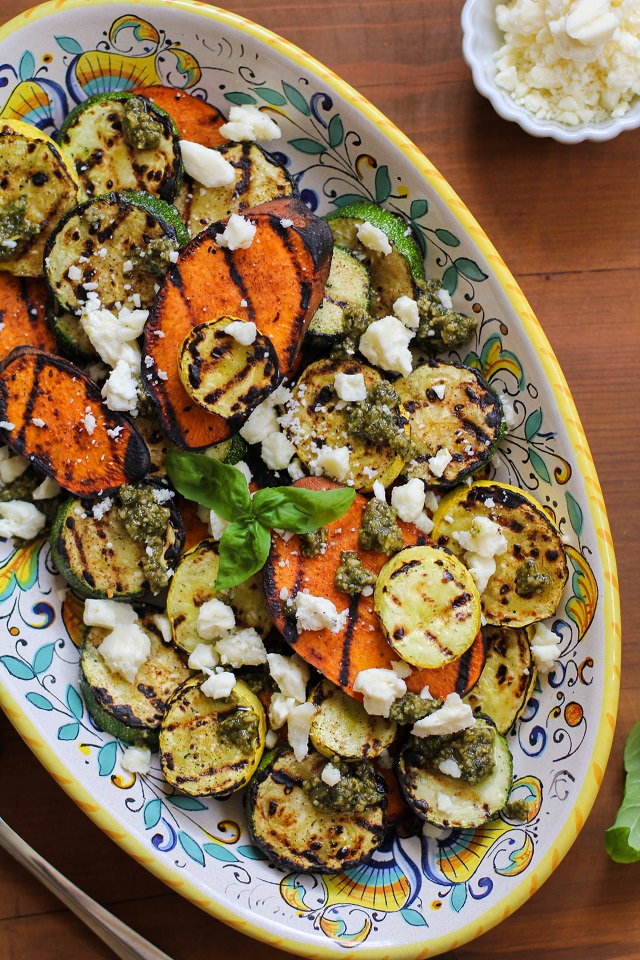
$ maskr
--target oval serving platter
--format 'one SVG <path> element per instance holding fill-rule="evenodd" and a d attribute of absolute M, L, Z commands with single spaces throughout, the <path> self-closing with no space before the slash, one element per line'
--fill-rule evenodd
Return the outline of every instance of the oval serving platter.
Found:
<path fill-rule="evenodd" d="M 458 309 L 478 317 L 476 338 L 455 358 L 477 367 L 514 408 L 513 424 L 492 463 L 492 475 L 532 492 L 556 521 L 567 545 L 571 575 L 554 621 L 563 652 L 554 671 L 540 682 L 523 716 L 509 736 L 516 768 L 512 797 L 528 801 L 528 822 L 514 823 L 502 816 L 479 829 L 406 837 L 391 833 L 370 864 L 333 878 L 285 874 L 270 867 L 248 837 L 240 800 L 202 802 L 171 790 L 155 762 L 148 776 L 129 775 L 120 767 L 123 745 L 91 724 L 79 692 L 78 665 L 83 604 L 64 592 L 45 540 L 14 552 L 11 542 L 0 541 L 0 704 L 41 762 L 88 815 L 130 854 L 183 896 L 238 930 L 292 953 L 316 957 L 409 958 L 432 956 L 478 936 L 518 908 L 549 875 L 573 843 L 595 799 L 611 746 L 618 696 L 620 630 L 614 556 L 599 484 L 577 412 L 553 352 L 518 286 L 485 234 L 440 174 L 401 132 L 346 83 L 288 42 L 242 18 L 191 0 L 139 0 L 134 4 L 56 0 L 29 11 L 0 28 L 0 119 L 24 119 L 51 133 L 75 104 L 95 93 L 160 83 L 182 88 L 226 110 L 233 104 L 249 103 L 268 108 L 283 130 L 276 154 L 296 180 L 302 199 L 321 215 L 360 197 L 373 200 L 408 217 L 424 253 L 427 276 L 440 278 Z"/>

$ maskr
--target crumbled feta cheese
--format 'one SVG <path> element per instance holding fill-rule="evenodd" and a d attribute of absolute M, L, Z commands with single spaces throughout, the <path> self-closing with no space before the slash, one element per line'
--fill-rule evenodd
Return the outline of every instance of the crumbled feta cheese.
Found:
<path fill-rule="evenodd" d="M 406 693 L 406 683 L 392 670 L 381 668 L 371 668 L 360 671 L 357 675 L 353 685 L 354 692 L 363 694 L 365 710 L 371 715 L 388 718 L 391 707 L 394 701 Z"/>
<path fill-rule="evenodd" d="M 499 524 L 487 517 L 480 516 L 473 519 L 469 531 L 453 531 L 452 536 L 465 551 L 463 558 L 476 582 L 479 592 L 483 592 L 491 576 L 495 573 L 496 567 L 495 557 L 501 555 L 507 550 L 508 544 Z"/>
<path fill-rule="evenodd" d="M 84 604 L 83 621 L 85 625 L 100 627 L 106 629 L 112 629 L 118 624 L 124 625 L 135 623 L 137 617 L 134 609 L 130 605 L 111 600 L 93 599 L 87 599 Z"/>
<path fill-rule="evenodd" d="M 425 494 L 425 509 L 431 510 L 434 514 L 437 509 L 439 505 L 439 498 L 432 490 L 428 490 Z"/>
<path fill-rule="evenodd" d="M 198 611 L 197 622 L 197 629 L 199 636 L 206 640 L 212 640 L 222 637 L 235 627 L 236 623 L 234 611 L 230 606 L 216 598 L 204 602 Z"/>
<path fill-rule="evenodd" d="M 114 369 L 120 361 L 125 361 L 133 371 L 140 372 L 141 354 L 136 341 L 142 334 L 148 315 L 148 310 L 131 310 L 122 306 L 117 315 L 106 309 L 92 308 L 80 317 L 81 324 L 94 348 L 103 362 Z"/>
<path fill-rule="evenodd" d="M 74 264 L 69 267 L 67 273 L 68 278 L 73 282 L 77 282 L 80 281 L 83 275 L 81 269 Z"/>
<path fill-rule="evenodd" d="M 239 431 L 240 435 L 247 443 L 252 444 L 260 443 L 275 432 L 279 432 L 279 427 L 276 410 L 271 397 L 267 397 L 264 401 L 255 408 L 250 415 Z"/>
<path fill-rule="evenodd" d="M 160 632 L 165 643 L 169 644 L 172 640 L 172 634 L 170 622 L 168 616 L 165 614 L 160 613 L 158 614 L 153 614 L 152 617 L 153 622 Z"/>
<path fill-rule="evenodd" d="M 120 412 L 131 412 L 136 411 L 138 402 L 137 381 L 133 374 L 129 365 L 125 360 L 119 360 L 102 389 L 101 394 L 109 410 Z"/>
<path fill-rule="evenodd" d="M 436 798 L 436 805 L 439 811 L 447 816 L 454 812 L 454 805 L 450 796 L 442 791 L 438 791 Z"/>
<path fill-rule="evenodd" d="M 157 504 L 162 505 L 175 498 L 175 492 L 167 488 L 151 487 L 151 493 L 153 498 Z"/>
<path fill-rule="evenodd" d="M 31 503 L 19 500 L 12 500 L 0 504 L 0 537 L 10 538 L 15 537 L 25 540 L 32 540 L 42 532 L 46 524 L 46 517 Z"/>
<path fill-rule="evenodd" d="M 440 478 L 444 475 L 446 468 L 453 458 L 449 450 L 443 447 L 438 450 L 436 454 L 428 459 L 428 465 L 431 472 L 435 477 Z"/>
<path fill-rule="evenodd" d="M 216 649 L 223 664 L 228 664 L 234 668 L 258 665 L 267 662 L 267 652 L 261 637 L 254 628 L 249 627 L 236 630 L 217 642 Z"/>
<path fill-rule="evenodd" d="M 535 633 L 531 643 L 531 650 L 535 660 L 538 673 L 543 674 L 547 674 L 552 670 L 560 656 L 559 637 L 543 623 L 540 622 L 536 624 Z"/>
<path fill-rule="evenodd" d="M 314 714 L 317 708 L 311 703 L 303 703 L 293 708 L 288 715 L 287 724 L 287 735 L 289 743 L 293 750 L 296 760 L 299 762 L 307 756 L 311 721 Z"/>
<path fill-rule="evenodd" d="M 327 763 L 322 770 L 321 777 L 322 781 L 329 786 L 335 786 L 342 778 L 339 767 L 336 766 L 332 763 Z"/>
<path fill-rule="evenodd" d="M 218 664 L 220 659 L 216 650 L 211 644 L 203 643 L 198 643 L 191 653 L 188 659 L 188 665 L 190 669 L 204 671 L 212 671 Z"/>
<path fill-rule="evenodd" d="M 299 459 L 300 458 L 294 458 L 288 466 L 287 471 L 291 479 L 295 482 L 305 476 L 305 472 Z"/>
<path fill-rule="evenodd" d="M 435 384 L 432 388 L 435 395 L 441 400 L 444 398 L 445 392 L 445 384 Z M 470 452 L 473 453 L 473 447 Z"/>
<path fill-rule="evenodd" d="M 9 431 L 15 430 L 15 424 L 10 421 L 2 420 L 0 423 L 0 428 Z"/>
<path fill-rule="evenodd" d="M 212 674 L 200 685 L 200 689 L 204 695 L 213 699 L 225 699 L 229 697 L 235 685 L 236 681 L 235 675 L 231 672 L 223 671 L 223 672 Z"/>
<path fill-rule="evenodd" d="M 235 142 L 249 141 L 251 142 L 280 139 L 281 131 L 277 123 L 265 113 L 254 106 L 248 105 L 235 105 L 230 108 L 228 121 L 220 127 L 221 135 Z"/>
<path fill-rule="evenodd" d="M 501 406 L 504 420 L 507 430 L 512 429 L 516 423 L 516 418 L 513 406 L 510 398 L 502 392 L 499 396 Z"/>
<path fill-rule="evenodd" d="M 92 507 L 92 516 L 99 522 L 111 508 L 113 505 L 113 498 L 107 497 L 94 503 Z"/>
<path fill-rule="evenodd" d="M 328 445 L 320 447 L 315 447 L 317 453 L 315 458 L 308 465 L 312 475 L 316 476 L 325 475 L 342 482 L 346 479 L 350 469 L 350 450 L 348 446 L 334 448 Z"/>
<path fill-rule="evenodd" d="M 97 422 L 95 416 L 91 412 L 87 412 L 85 416 L 82 421 L 86 431 L 90 436 L 94 433 L 96 426 Z"/>
<path fill-rule="evenodd" d="M 357 228 L 357 238 L 364 246 L 373 251 L 381 253 L 387 256 L 392 252 L 392 247 L 387 236 L 384 231 L 367 221 L 363 221 Z"/>
<path fill-rule="evenodd" d="M 430 700 L 434 699 L 431 693 L 428 685 L 424 686 L 419 694 L 420 698 Z"/>
<path fill-rule="evenodd" d="M 419 314 L 417 302 L 412 298 L 404 294 L 394 302 L 393 307 L 394 315 L 409 329 L 413 331 L 417 331 L 419 324 Z"/>
<path fill-rule="evenodd" d="M 381 481 L 377 480 L 373 483 L 372 489 L 375 498 L 383 502 L 386 502 L 386 492 L 384 486 Z"/>
<path fill-rule="evenodd" d="M 413 361 L 409 348 L 409 344 L 414 334 L 399 320 L 391 315 L 372 322 L 359 340 L 359 350 L 373 365 L 388 371 L 401 373 L 406 376 L 411 373 Z"/>
<path fill-rule="evenodd" d="M 410 664 L 402 660 L 391 661 L 391 668 L 398 677 L 405 679 L 411 675 L 413 671 L 413 669 Z"/>
<path fill-rule="evenodd" d="M 232 164 L 217 150 L 209 148 L 201 144 L 187 140 L 180 140 L 180 148 L 185 172 L 197 182 L 207 188 L 214 188 L 234 184 L 236 177 L 236 171 Z"/>
<path fill-rule="evenodd" d="M 133 683 L 140 668 L 150 656 L 151 644 L 149 636 L 137 623 L 127 623 L 117 622 L 111 631 L 100 644 L 97 649 L 108 667 L 114 673 L 120 673 L 128 682 Z"/>
<path fill-rule="evenodd" d="M 215 511 L 211 510 L 208 516 L 208 523 L 210 532 L 213 539 L 220 540 L 225 530 L 230 524 L 230 522 L 225 520 L 216 513 Z"/>
<path fill-rule="evenodd" d="M 392 491 L 391 498 L 391 502 L 401 520 L 408 522 L 415 522 L 423 511 L 425 494 L 423 481 L 418 478 L 413 478 L 403 485 L 395 487 Z"/>
<path fill-rule="evenodd" d="M 21 455 L 11 456 L 8 455 L 8 447 L 2 449 L 7 451 L 7 456 L 0 460 L 0 479 L 4 485 L 10 484 L 24 473 L 28 468 L 30 464 L 29 460 Z"/>
<path fill-rule="evenodd" d="M 346 402 L 357 402 L 365 400 L 367 395 L 367 391 L 363 374 L 359 373 L 351 375 L 340 372 L 335 375 L 334 380 L 334 388 L 337 395 L 340 399 Z"/>
<path fill-rule="evenodd" d="M 440 762 L 438 768 L 442 773 L 455 779 L 459 779 L 461 776 L 461 770 L 457 762 L 453 758 L 449 758 Z"/>
<path fill-rule="evenodd" d="M 247 346 L 255 342 L 257 334 L 257 328 L 255 323 L 251 321 L 235 320 L 224 327 L 224 332 L 226 333 L 242 345 Z"/>
<path fill-rule="evenodd" d="M 281 226 L 286 229 L 287 228 L 293 226 L 294 222 L 293 220 L 286 218 L 281 218 L 280 221 Z"/>
<path fill-rule="evenodd" d="M 39 486 L 34 489 L 31 496 L 33 500 L 41 500 L 50 499 L 59 495 L 62 489 L 58 483 L 50 477 L 46 477 Z"/>
<path fill-rule="evenodd" d="M 243 249 L 248 249 L 252 244 L 256 231 L 256 225 L 241 215 L 237 214 L 232 214 L 229 218 L 223 233 L 216 235 L 216 241 L 218 246 L 226 248 L 230 250 Z"/>
<path fill-rule="evenodd" d="M 241 460 L 234 464 L 235 469 L 242 473 L 246 480 L 248 484 L 252 481 L 252 473 L 247 463 Z"/>
<path fill-rule="evenodd" d="M 348 614 L 348 607 L 339 614 L 333 602 L 326 598 L 314 596 L 304 592 L 299 592 L 294 599 L 293 604 L 295 611 L 298 634 L 305 630 L 317 630 L 328 629 L 333 633 L 337 633 L 344 628 Z"/>
<path fill-rule="evenodd" d="M 272 696 L 269 707 L 269 720 L 271 727 L 275 730 L 280 729 L 287 721 L 290 713 L 296 705 L 296 700 L 292 697 L 286 697 L 281 693 L 276 691 Z"/>
<path fill-rule="evenodd" d="M 430 535 L 434 527 L 434 523 L 427 513 L 423 511 L 418 516 L 413 522 L 421 532 L 428 536 Z"/>
<path fill-rule="evenodd" d="M 309 680 L 310 672 L 307 664 L 296 654 L 290 657 L 269 653 L 267 657 L 270 675 L 274 680 L 283 696 L 287 698 L 292 698 L 296 701 L 302 703 L 306 700 L 306 686 Z"/>
<path fill-rule="evenodd" d="M 296 450 L 294 446 L 284 434 L 280 432 L 275 432 L 263 439 L 261 450 L 261 456 L 263 461 L 270 470 L 278 470 L 287 469 L 291 460 L 295 454 Z"/>
<path fill-rule="evenodd" d="M 46 426 L 46 422 L 40 418 L 32 418 L 32 421 L 33 425 L 39 428 L 45 428 Z"/>
<path fill-rule="evenodd" d="M 278 736 L 273 729 L 269 729 L 266 733 L 265 738 L 265 747 L 269 750 L 273 749 L 276 745 L 278 741 Z"/>
<path fill-rule="evenodd" d="M 437 292 L 437 296 L 442 306 L 446 310 L 453 310 L 453 304 L 451 296 L 447 290 L 442 288 Z"/>
<path fill-rule="evenodd" d="M 148 747 L 128 746 L 125 749 L 120 761 L 122 769 L 128 772 L 136 774 L 145 774 L 149 772 L 151 764 L 151 751 Z"/>
<path fill-rule="evenodd" d="M 442 736 L 459 732 L 475 724 L 475 717 L 469 704 L 463 702 L 458 693 L 451 693 L 446 698 L 442 706 L 432 714 L 419 720 L 413 725 L 411 733 L 415 736 L 421 737 L 437 735 Z"/>
<path fill-rule="evenodd" d="M 387 748 L 385 748 L 377 755 L 377 763 L 380 768 L 385 769 L 392 769 L 394 761 L 392 756 Z"/>

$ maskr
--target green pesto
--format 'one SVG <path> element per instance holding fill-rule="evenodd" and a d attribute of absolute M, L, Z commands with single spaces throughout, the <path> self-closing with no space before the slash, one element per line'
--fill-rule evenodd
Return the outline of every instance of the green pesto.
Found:
<path fill-rule="evenodd" d="M 149 486 L 140 486 L 124 485 L 118 492 L 120 503 L 118 514 L 123 521 L 126 531 L 133 540 L 151 549 L 151 553 L 143 552 L 142 567 L 153 593 L 157 593 L 166 586 L 169 580 L 169 572 L 164 560 L 165 538 L 170 516 L 170 508 L 158 504 L 153 495 L 153 488 Z"/>
<path fill-rule="evenodd" d="M 369 502 L 363 512 L 359 532 L 359 544 L 365 550 L 384 553 L 388 555 L 396 553 L 403 548 L 404 544 L 401 530 L 397 522 L 397 511 L 393 506 L 373 497 Z"/>
<path fill-rule="evenodd" d="M 430 715 L 442 706 L 442 700 L 435 698 L 424 698 L 412 692 L 408 692 L 394 702 L 390 710 L 389 718 L 400 724 L 412 724 Z"/>
<path fill-rule="evenodd" d="M 135 96 L 125 101 L 123 112 L 123 128 L 125 140 L 131 148 L 138 150 L 156 149 L 160 144 L 163 131 L 162 124 L 149 113 L 143 100 Z"/>
<path fill-rule="evenodd" d="M 137 404 L 138 417 L 152 419 L 157 422 L 157 409 L 151 397 L 146 391 L 141 380 L 136 378 Z"/>
<path fill-rule="evenodd" d="M 321 554 L 328 538 L 328 531 L 327 527 L 321 527 L 300 536 L 300 547 L 302 555 L 306 558 L 312 558 Z"/>
<path fill-rule="evenodd" d="M 134 269 L 161 278 L 165 276 L 171 264 L 171 254 L 180 250 L 179 245 L 177 241 L 167 236 L 152 238 L 143 250 L 135 248 L 131 250 L 130 259 Z"/>
<path fill-rule="evenodd" d="M 443 736 L 411 737 L 411 749 L 423 757 L 432 769 L 437 771 L 440 763 L 453 758 L 460 768 L 462 780 L 472 785 L 479 783 L 492 773 L 495 766 L 494 752 L 495 728 L 488 724 L 478 723 L 456 734 Z"/>
<path fill-rule="evenodd" d="M 519 567 L 516 574 L 516 593 L 522 597 L 530 597 L 541 594 L 543 590 L 551 585 L 551 577 L 539 569 L 534 559 L 528 558 Z"/>
<path fill-rule="evenodd" d="M 423 291 L 417 302 L 420 320 L 415 340 L 432 354 L 447 349 L 454 349 L 463 345 L 470 339 L 477 327 L 476 319 L 444 307 L 438 297 L 438 292 L 442 289 L 442 285 L 437 279 L 426 282 L 418 281 L 417 285 Z"/>
<path fill-rule="evenodd" d="M 14 256 L 16 248 L 19 242 L 32 236 L 38 232 L 37 226 L 31 223 L 27 215 L 28 201 L 26 195 L 22 195 L 12 202 L 6 205 L 0 205 L 0 262 L 9 260 Z"/>
<path fill-rule="evenodd" d="M 335 572 L 334 583 L 336 589 L 350 595 L 361 593 L 364 587 L 375 585 L 376 575 L 364 567 L 356 552 L 343 551 L 341 555 L 341 563 Z"/>
<path fill-rule="evenodd" d="M 223 719 L 217 726 L 217 736 L 222 744 L 231 744 L 240 748 L 246 753 L 250 753 L 254 748 L 259 735 L 259 722 L 258 718 L 253 710 L 240 707 Z"/>
<path fill-rule="evenodd" d="M 507 818 L 507 819 L 515 821 L 524 822 L 528 821 L 529 809 L 527 802 L 522 799 L 515 799 L 508 802 L 502 811 Z"/>
<path fill-rule="evenodd" d="M 334 766 L 338 766 L 342 777 L 333 787 L 326 784 L 319 775 L 303 782 L 303 790 L 309 797 L 314 807 L 319 810 L 355 813 L 363 813 L 367 808 L 380 804 L 382 796 L 377 787 L 374 768 L 370 761 L 361 761 L 357 763 L 347 763 L 336 757 L 331 761 Z"/>
<path fill-rule="evenodd" d="M 263 692 L 271 692 L 275 687 L 274 682 L 271 677 L 265 670 L 253 669 L 245 672 L 241 672 L 239 676 L 242 681 L 249 689 L 253 694 L 258 695 Z"/>
<path fill-rule="evenodd" d="M 350 306 L 346 306 L 343 311 L 343 330 L 340 338 L 331 351 L 331 357 L 335 359 L 352 357 L 358 348 L 360 338 L 374 319 L 366 312 Z"/>
<path fill-rule="evenodd" d="M 411 459 L 412 447 L 409 435 L 405 430 L 408 420 L 400 414 L 398 396 L 390 383 L 384 379 L 375 383 L 368 392 L 365 400 L 352 405 L 348 413 L 348 430 L 352 435 L 365 439 L 376 445 L 387 444 L 406 459 Z"/>

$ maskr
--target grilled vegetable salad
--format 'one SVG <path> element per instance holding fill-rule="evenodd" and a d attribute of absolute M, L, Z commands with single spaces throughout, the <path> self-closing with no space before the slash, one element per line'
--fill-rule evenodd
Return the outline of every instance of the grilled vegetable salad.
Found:
<path fill-rule="evenodd" d="M 80 687 L 95 723 L 125 743 L 122 766 L 144 774 L 154 749 L 168 783 L 191 796 L 225 797 L 243 788 L 248 827 L 254 841 L 279 868 L 334 873 L 371 858 L 389 829 L 478 827 L 508 805 L 514 765 L 505 736 L 524 710 L 538 674 L 550 671 L 559 654 L 558 639 L 543 622 L 554 614 L 568 575 L 563 541 L 543 507 L 519 489 L 488 478 L 487 467 L 506 430 L 501 400 L 479 371 L 439 356 L 472 337 L 475 320 L 457 311 L 437 279 L 426 279 L 418 247 L 404 218 L 364 201 L 318 218 L 302 203 L 285 168 L 259 144 L 281 135 L 266 111 L 234 106 L 229 121 L 213 106 L 161 86 L 92 97 L 72 111 L 55 141 L 21 122 L 0 129 L 0 311 L 0 535 L 24 542 L 49 534 L 55 564 L 71 590 L 85 601 Z"/>

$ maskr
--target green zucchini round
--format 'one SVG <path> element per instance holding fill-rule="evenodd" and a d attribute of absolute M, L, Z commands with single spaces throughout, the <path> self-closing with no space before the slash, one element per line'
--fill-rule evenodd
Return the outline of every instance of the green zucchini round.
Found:
<path fill-rule="evenodd" d="M 487 626 L 482 628 L 487 647 L 487 658 L 478 682 L 473 689 L 464 699 L 472 708 L 474 712 L 489 716 L 494 722 L 499 733 L 506 735 L 523 712 L 534 689 L 537 673 L 529 638 L 532 628 L 517 628 Z"/>
<path fill-rule="evenodd" d="M 371 297 L 371 280 L 366 266 L 357 256 L 345 247 L 334 244 L 331 266 L 322 301 L 311 321 L 306 334 L 306 338 L 311 346 L 316 348 L 331 347 L 345 335 L 345 314 L 349 311 L 369 312 Z"/>
<path fill-rule="evenodd" d="M 351 697 L 330 681 L 324 678 L 313 690 L 309 698 L 317 709 L 311 720 L 310 739 L 315 749 L 324 756 L 330 759 L 337 755 L 348 762 L 374 758 L 392 743 L 396 736 L 397 724 L 381 717 L 368 715 L 361 702 Z"/>

